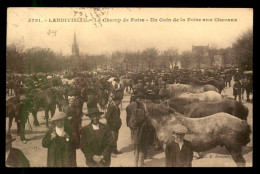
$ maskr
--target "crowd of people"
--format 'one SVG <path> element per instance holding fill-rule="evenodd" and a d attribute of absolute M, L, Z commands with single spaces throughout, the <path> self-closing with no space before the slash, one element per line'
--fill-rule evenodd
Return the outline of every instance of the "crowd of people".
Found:
<path fill-rule="evenodd" d="M 114 83 L 111 87 L 105 87 L 102 79 L 99 84 L 100 89 L 109 93 L 109 98 L 107 102 L 107 111 L 104 113 L 99 110 L 97 103 L 99 92 L 95 92 L 96 83 L 100 78 L 95 79 L 95 74 L 87 77 L 93 77 L 88 83 L 87 97 L 89 97 L 87 102 L 88 110 L 87 114 L 82 112 L 83 104 L 86 100 L 83 99 L 83 95 L 84 87 L 78 90 L 78 86 L 74 86 L 73 97 L 69 97 L 69 86 L 66 82 L 65 98 L 66 104 L 64 108 L 54 114 L 51 119 L 52 123 L 42 140 L 42 147 L 48 148 L 47 167 L 77 167 L 76 154 L 76 149 L 81 149 L 85 157 L 87 166 L 92 167 L 109 167 L 111 163 L 111 158 L 121 153 L 118 149 L 117 144 L 119 132 L 122 125 L 120 104 L 124 96 L 125 87 L 130 87 L 131 96 L 130 103 L 126 108 L 126 125 L 131 129 L 131 139 L 134 151 L 135 161 L 135 167 L 144 167 L 144 160 L 148 157 L 147 152 L 149 144 L 155 144 L 155 150 L 164 150 L 166 158 L 165 163 L 167 167 L 192 167 L 193 150 L 188 141 L 184 140 L 184 136 L 187 132 L 187 128 L 181 125 L 176 125 L 173 129 L 172 135 L 175 139 L 175 141 L 163 148 L 161 143 L 157 138 L 155 130 L 146 117 L 143 109 L 136 110 L 134 114 L 129 113 L 132 111 L 130 104 L 134 102 L 138 104 L 139 102 L 148 100 L 157 103 L 163 102 L 167 95 L 167 84 L 186 83 L 191 79 L 195 77 L 200 80 L 206 80 L 213 77 L 217 79 L 222 79 L 225 83 L 225 85 L 231 87 L 230 81 L 234 75 L 233 95 L 236 101 L 237 96 L 240 103 L 245 89 L 247 93 L 247 102 L 249 99 L 250 89 L 246 88 L 248 84 L 252 86 L 252 80 L 250 76 L 244 76 L 242 71 L 232 70 L 228 73 L 224 73 L 220 70 L 213 72 L 201 70 L 185 70 L 175 67 L 171 73 L 153 71 L 143 72 L 134 72 L 125 74 L 130 81 L 129 86 L 125 86 L 120 81 L 120 74 L 116 75 Z M 25 133 L 25 124 L 28 119 L 30 107 L 26 99 L 28 93 L 18 89 L 14 92 L 17 100 L 15 108 L 22 112 L 16 117 L 17 128 L 21 141 L 26 143 Z M 6 134 L 6 166 L 11 167 L 30 167 L 29 161 L 19 149 L 12 148 L 12 141 L 14 141 L 10 134 Z M 86 126 L 82 127 L 82 117 L 84 114 L 90 118 L 91 122 Z M 100 119 L 103 114 L 107 124 L 100 123 Z M 107 81 L 112 76 L 101 76 L 103 80 Z M 96 98 L 91 101 L 91 95 Z M 92 93 L 88 91 L 95 91 Z"/>

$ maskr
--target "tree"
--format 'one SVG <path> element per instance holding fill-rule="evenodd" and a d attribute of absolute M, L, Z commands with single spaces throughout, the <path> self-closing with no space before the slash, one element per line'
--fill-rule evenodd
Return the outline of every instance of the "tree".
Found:
<path fill-rule="evenodd" d="M 251 29 L 243 33 L 238 37 L 236 41 L 233 45 L 233 48 L 235 56 L 237 63 L 244 67 L 246 66 L 248 67 L 252 67 L 253 61 L 253 30 Z"/>
<path fill-rule="evenodd" d="M 18 49 L 20 48 L 13 44 L 8 46 L 7 45 L 6 56 L 6 68 L 12 72 L 23 73 L 24 73 L 25 69 L 24 62 L 24 57 L 25 57 L 22 49 Z"/>
<path fill-rule="evenodd" d="M 164 51 L 159 57 L 160 62 L 159 63 L 160 68 L 167 69 L 165 68 L 169 68 L 169 61 L 168 57 L 165 53 Z"/>
<path fill-rule="evenodd" d="M 123 53 L 119 51 L 116 51 L 112 53 L 111 58 L 111 66 L 117 70 L 118 70 L 122 71 L 123 69 L 124 61 L 123 63 L 124 58 L 124 54 Z"/>
<path fill-rule="evenodd" d="M 124 58 L 123 63 L 124 61 L 126 71 L 128 71 L 130 65 L 133 65 L 134 56 L 133 58 L 134 54 L 133 52 L 126 51 L 124 54 Z"/>
<path fill-rule="evenodd" d="M 32 47 L 34 48 L 27 49 L 25 53 L 26 72 L 28 73 L 37 72 L 50 72 L 57 71 L 59 68 L 61 63 L 62 65 L 64 61 L 60 60 L 61 54 L 57 54 L 52 51 L 52 50 L 48 48 Z"/>
<path fill-rule="evenodd" d="M 158 50 L 156 48 L 152 47 L 153 48 L 148 48 L 144 50 L 143 49 L 142 56 L 143 60 L 145 61 L 148 66 L 149 70 L 152 68 L 155 63 L 156 59 L 158 56 Z"/>
<path fill-rule="evenodd" d="M 213 67 L 214 60 L 214 56 L 217 54 L 218 48 L 217 50 L 217 45 L 213 43 L 213 44 L 210 45 L 209 49 L 209 53 L 210 67 Z"/>
<path fill-rule="evenodd" d="M 181 64 L 181 68 L 182 67 L 187 69 L 188 67 L 189 69 L 191 65 L 195 63 L 194 60 L 194 56 L 190 51 L 186 51 L 182 53 L 180 57 Z"/>
<path fill-rule="evenodd" d="M 172 68 L 174 67 L 174 62 L 177 62 L 178 61 L 179 53 L 178 55 L 178 50 L 176 49 L 170 48 L 172 49 L 169 49 L 163 52 L 163 54 L 166 58 L 167 56 L 168 61 L 169 61 Z"/>

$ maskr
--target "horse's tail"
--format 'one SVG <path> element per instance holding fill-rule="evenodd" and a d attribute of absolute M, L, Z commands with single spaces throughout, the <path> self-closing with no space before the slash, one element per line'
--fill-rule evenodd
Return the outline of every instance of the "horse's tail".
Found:
<path fill-rule="evenodd" d="M 241 132 L 241 133 L 239 137 L 240 137 L 240 141 L 238 142 L 241 142 L 241 145 L 244 146 L 250 142 L 250 138 L 251 128 L 249 124 L 244 120 L 241 120 L 242 125 L 246 128 Z"/>

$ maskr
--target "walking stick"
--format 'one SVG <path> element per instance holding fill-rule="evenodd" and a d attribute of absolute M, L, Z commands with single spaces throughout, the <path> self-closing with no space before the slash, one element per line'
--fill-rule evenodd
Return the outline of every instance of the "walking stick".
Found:
<path fill-rule="evenodd" d="M 32 131 L 33 131 L 33 129 L 30 123 L 29 118 L 28 116 L 27 120 L 29 125 L 29 130 Z"/>
<path fill-rule="evenodd" d="M 101 162 L 105 162 L 105 160 L 101 160 L 103 161 L 97 162 L 97 163 L 99 167 L 104 167 L 103 163 Z"/>

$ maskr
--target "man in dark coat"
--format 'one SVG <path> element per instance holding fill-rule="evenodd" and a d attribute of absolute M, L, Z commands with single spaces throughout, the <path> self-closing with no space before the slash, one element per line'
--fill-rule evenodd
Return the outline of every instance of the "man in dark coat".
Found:
<path fill-rule="evenodd" d="M 74 138 L 78 138 L 72 135 L 72 132 L 70 124 L 68 124 L 67 115 L 63 112 L 58 112 L 53 116 L 52 121 L 54 126 L 50 127 L 50 128 L 46 133 L 42 140 L 42 145 L 44 148 L 48 148 L 47 163 L 47 167 L 77 167 L 76 164 L 76 160 L 75 155 L 76 152 L 73 147 L 77 145 L 74 144 L 77 142 Z"/>
<path fill-rule="evenodd" d="M 166 167 L 192 167 L 193 153 L 193 151 L 190 142 L 184 140 L 185 133 L 187 133 L 187 128 L 181 125 L 178 124 L 173 126 L 173 132 L 174 140 L 171 144 L 167 145 L 166 146 L 165 150 L 166 160 Z"/>
<path fill-rule="evenodd" d="M 241 101 L 241 82 L 238 80 L 236 80 L 233 86 L 233 93 L 235 101 L 238 95 L 239 101 L 240 103 Z"/>
<path fill-rule="evenodd" d="M 81 95 L 81 90 L 79 88 L 75 88 L 73 92 L 74 92 L 74 99 L 72 105 L 72 109 L 73 107 L 74 111 L 73 113 L 75 118 L 76 118 L 75 120 L 75 124 L 77 124 L 79 129 L 81 128 L 82 122 L 83 112 L 82 112 L 84 101 Z"/>
<path fill-rule="evenodd" d="M 136 100 L 134 100 L 127 106 L 126 111 L 127 112 L 126 121 L 127 127 L 129 127 L 131 131 L 131 138 L 134 151 L 135 159 L 135 167 L 142 167 L 144 166 L 144 162 L 145 154 L 147 150 L 147 124 L 147 119 L 146 119 L 143 106 L 139 103 L 140 99 L 140 96 L 136 96 Z"/>
<path fill-rule="evenodd" d="M 69 131 L 73 137 L 73 141 L 74 139 L 71 149 L 72 153 L 72 157 L 71 157 L 75 162 L 75 166 L 77 166 L 76 161 L 76 149 L 79 149 L 80 139 L 80 132 L 79 134 L 80 128 L 78 122 L 78 116 L 77 118 L 76 113 L 74 103 L 75 100 L 71 98 L 69 101 L 69 105 L 64 108 L 64 112 L 67 114 L 68 118 L 65 123 L 69 130 Z"/>
<path fill-rule="evenodd" d="M 17 124 L 19 131 L 21 141 L 25 144 L 27 143 L 27 141 L 25 137 L 25 126 L 28 119 L 29 113 L 30 102 L 27 97 L 26 99 L 24 88 L 23 90 L 19 91 L 17 95 L 19 99 L 19 103 L 16 105 L 15 110 L 15 120 L 17 123 Z"/>
<path fill-rule="evenodd" d="M 93 107 L 95 108 L 89 108 L 87 113 L 86 116 L 89 116 L 91 120 L 91 123 L 86 126 L 82 128 L 81 133 L 80 147 L 85 156 L 87 166 L 92 167 L 109 167 L 111 162 L 111 148 L 113 141 L 113 139 L 110 131 L 108 127 L 108 126 L 105 125 L 99 122 L 100 117 L 103 113 L 104 112 L 99 112 L 98 107 Z"/>
<path fill-rule="evenodd" d="M 119 131 L 120 127 L 121 129 L 122 122 L 120 116 L 120 112 L 119 105 L 121 101 L 121 98 L 119 98 L 116 96 L 114 96 L 113 101 L 109 104 L 106 115 L 105 114 L 106 121 L 107 119 L 107 124 L 111 132 L 113 139 L 113 146 L 112 153 L 116 154 L 120 154 L 121 153 L 117 148 L 117 143 Z"/>
<path fill-rule="evenodd" d="M 20 149 L 14 148 L 12 146 L 12 142 L 16 140 L 15 138 L 12 138 L 11 134 L 6 134 L 6 167 L 30 167 L 30 165 L 29 161 L 24 154 Z"/>

